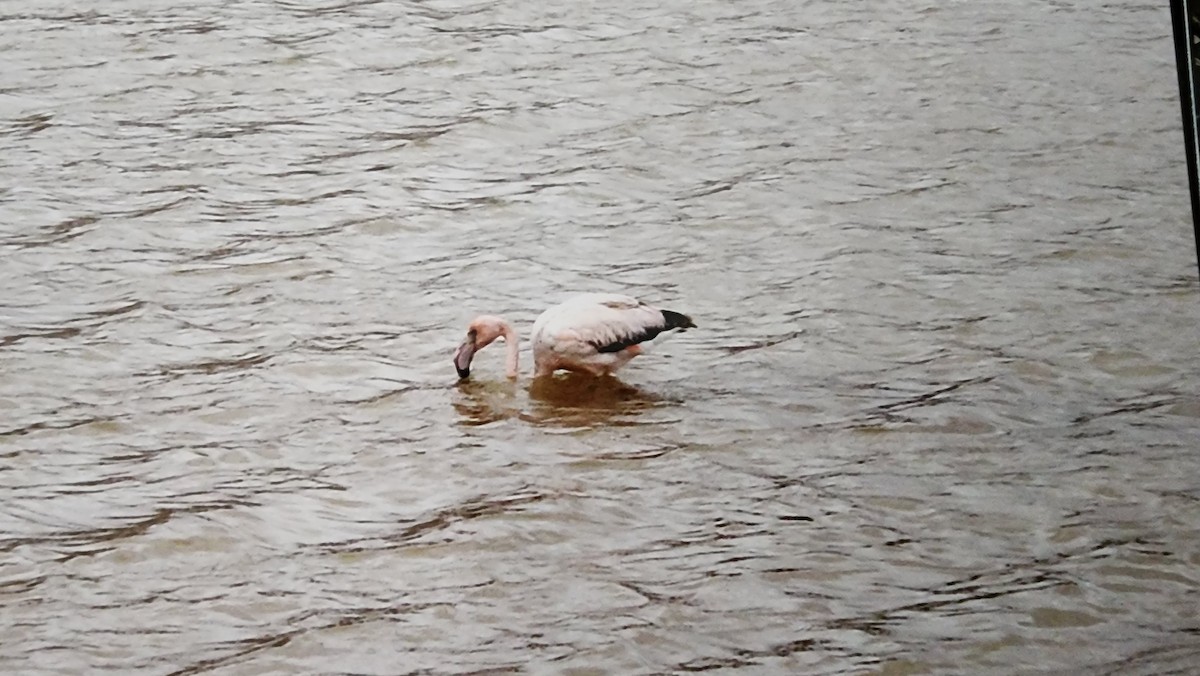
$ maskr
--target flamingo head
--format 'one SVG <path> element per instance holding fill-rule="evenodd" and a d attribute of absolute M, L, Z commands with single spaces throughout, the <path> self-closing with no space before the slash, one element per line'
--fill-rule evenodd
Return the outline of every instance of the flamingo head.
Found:
<path fill-rule="evenodd" d="M 472 320 L 468 327 L 466 336 L 457 349 L 453 359 L 456 370 L 461 379 L 467 379 L 470 374 L 470 366 L 475 353 L 505 334 L 508 327 L 506 322 L 499 317 L 488 315 L 481 315 Z"/>

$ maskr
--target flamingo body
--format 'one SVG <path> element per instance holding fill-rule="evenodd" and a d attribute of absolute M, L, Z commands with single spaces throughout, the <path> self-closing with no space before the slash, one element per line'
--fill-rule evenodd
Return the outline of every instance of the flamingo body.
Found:
<path fill-rule="evenodd" d="M 625 295 L 592 293 L 579 295 L 547 310 L 536 320 L 531 335 L 535 365 L 535 376 L 548 375 L 559 369 L 586 372 L 595 375 L 610 375 L 643 351 L 641 344 L 672 328 L 695 327 L 690 318 L 675 312 L 661 310 Z"/>
<path fill-rule="evenodd" d="M 561 369 L 587 373 L 598 376 L 611 375 L 643 351 L 642 345 L 667 330 L 692 328 L 696 326 L 687 315 L 657 308 L 621 294 L 591 293 L 576 296 L 543 312 L 534 323 L 531 335 L 536 377 L 549 375 Z M 509 377 L 515 377 L 517 372 L 516 352 L 517 338 L 510 325 L 499 317 L 481 316 L 470 324 L 467 338 L 456 354 L 454 362 L 461 378 L 467 378 L 473 353 L 502 335 L 509 347 Z"/>

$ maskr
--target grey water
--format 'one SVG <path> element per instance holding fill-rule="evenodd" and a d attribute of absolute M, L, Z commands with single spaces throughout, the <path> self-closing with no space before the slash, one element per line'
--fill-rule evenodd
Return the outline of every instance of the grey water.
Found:
<path fill-rule="evenodd" d="M 1186 673 L 1200 662 L 1199 304 L 1168 7 L 1163 3 L 844 3 L 779 0 L 537 3 L 506 1 L 7 2 L 0 6 L 0 672 L 15 674 L 667 674 Z M 505 380 L 501 348 L 480 353 L 472 380 L 458 383 L 450 359 L 472 315 L 501 313 L 526 333 L 537 313 L 577 291 L 619 291 L 693 316 L 699 328 L 665 338 L 613 379 Z"/>

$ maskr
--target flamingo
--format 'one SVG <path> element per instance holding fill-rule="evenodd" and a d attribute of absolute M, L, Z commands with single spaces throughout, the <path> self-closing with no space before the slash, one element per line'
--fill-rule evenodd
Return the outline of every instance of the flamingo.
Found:
<path fill-rule="evenodd" d="M 695 328 L 692 319 L 680 313 L 657 308 L 623 294 L 591 293 L 576 296 L 543 312 L 533 324 L 531 336 L 535 366 L 534 378 L 550 375 L 560 368 L 599 376 L 610 375 L 643 351 L 642 344 L 669 330 Z M 481 314 L 469 323 L 466 337 L 456 351 L 453 361 L 460 378 L 469 378 L 472 358 L 478 351 L 502 337 L 507 347 L 506 376 L 516 378 L 519 372 L 519 337 L 511 324 L 501 317 Z"/>

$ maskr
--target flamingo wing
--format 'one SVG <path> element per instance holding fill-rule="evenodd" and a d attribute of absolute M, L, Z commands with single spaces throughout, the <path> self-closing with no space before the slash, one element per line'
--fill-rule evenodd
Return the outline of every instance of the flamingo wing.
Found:
<path fill-rule="evenodd" d="M 546 370 L 545 365 L 553 363 L 562 368 L 582 367 L 586 370 L 602 370 L 608 372 L 617 369 L 638 352 L 629 349 L 673 328 L 691 328 L 696 325 L 685 315 L 651 306 L 631 297 L 617 294 L 585 294 L 571 299 L 544 312 L 535 323 L 532 336 L 536 360 L 543 365 L 539 370 Z"/>

